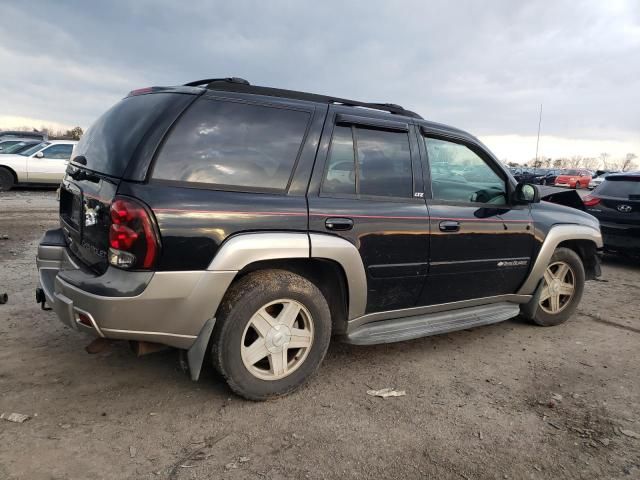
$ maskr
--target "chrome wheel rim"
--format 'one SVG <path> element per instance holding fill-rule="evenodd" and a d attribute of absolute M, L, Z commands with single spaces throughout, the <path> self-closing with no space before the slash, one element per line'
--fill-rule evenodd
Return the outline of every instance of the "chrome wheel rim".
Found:
<path fill-rule="evenodd" d="M 570 265 L 561 261 L 550 264 L 547 268 L 544 274 L 544 282 L 539 302 L 540 308 L 547 313 L 552 314 L 557 314 L 566 308 L 570 303 L 575 291 L 575 275 Z"/>
<path fill-rule="evenodd" d="M 307 357 L 313 343 L 314 335 L 314 326 L 312 317 L 308 310 L 300 303 L 291 299 L 279 299 L 263 306 L 252 316 L 244 330 L 241 340 L 241 355 L 244 366 L 254 376 L 260 379 L 271 381 L 281 379 L 291 374 L 302 365 Z"/>

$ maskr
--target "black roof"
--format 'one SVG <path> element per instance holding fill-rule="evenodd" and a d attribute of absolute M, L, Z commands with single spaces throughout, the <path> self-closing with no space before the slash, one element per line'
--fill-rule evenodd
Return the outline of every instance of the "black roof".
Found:
<path fill-rule="evenodd" d="M 421 115 L 406 109 L 399 105 L 388 103 L 376 103 L 366 102 L 316 94 L 291 90 L 251 85 L 248 81 L 237 77 L 228 77 L 226 78 L 214 78 L 195 81 L 185 84 L 185 86 L 195 87 L 202 86 L 210 90 L 236 92 L 285 98 L 299 100 L 304 100 L 313 102 L 331 104 L 338 104 L 361 107 L 385 111 L 394 114 L 402 115 L 418 119 L 422 119 Z"/>

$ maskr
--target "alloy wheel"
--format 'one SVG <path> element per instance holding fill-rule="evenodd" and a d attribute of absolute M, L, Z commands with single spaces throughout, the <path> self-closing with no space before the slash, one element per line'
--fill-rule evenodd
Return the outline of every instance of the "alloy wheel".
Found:
<path fill-rule="evenodd" d="M 281 379 L 291 374 L 304 363 L 313 343 L 314 337 L 314 326 L 312 317 L 307 309 L 300 303 L 291 299 L 279 299 L 263 306 L 252 316 L 244 330 L 241 341 L 241 356 L 244 365 L 251 374 L 259 379 L 272 381 Z"/>
<path fill-rule="evenodd" d="M 539 302 L 539 305 L 542 310 L 550 314 L 557 314 L 566 308 L 570 303 L 575 291 L 575 274 L 569 264 L 562 261 L 552 263 L 548 266 L 544 274 L 544 282 Z"/>

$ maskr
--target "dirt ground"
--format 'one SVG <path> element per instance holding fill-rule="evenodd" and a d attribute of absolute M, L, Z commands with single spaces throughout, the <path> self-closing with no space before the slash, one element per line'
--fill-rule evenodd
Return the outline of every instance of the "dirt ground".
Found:
<path fill-rule="evenodd" d="M 602 281 L 588 283 L 578 315 L 562 326 L 542 329 L 517 320 L 491 326 L 397 344 L 362 347 L 333 343 L 318 375 L 304 389 L 288 397 L 264 403 L 250 403 L 232 395 L 220 378 L 210 371 L 196 384 L 179 368 L 178 352 L 172 350 L 136 359 L 126 343 L 116 343 L 100 354 L 88 355 L 83 348 L 92 340 L 60 324 L 52 312 L 41 311 L 34 301 L 36 245 L 43 231 L 57 224 L 55 191 L 21 191 L 0 194 L 0 292 L 8 292 L 10 302 L 0 306 L 0 412 L 19 412 L 33 417 L 23 424 L 0 420 L 0 479 L 282 479 L 286 478 L 575 479 L 640 479 L 640 265 L 612 257 L 605 259 Z M 408 391 L 405 397 L 384 399 L 367 396 L 368 388 L 396 387 Z"/>

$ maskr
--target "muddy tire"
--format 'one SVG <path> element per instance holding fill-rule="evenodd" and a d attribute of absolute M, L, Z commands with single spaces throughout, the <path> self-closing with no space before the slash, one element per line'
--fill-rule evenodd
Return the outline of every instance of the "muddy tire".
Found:
<path fill-rule="evenodd" d="M 9 191 L 14 186 L 15 180 L 13 173 L 6 168 L 0 167 L 0 191 Z"/>
<path fill-rule="evenodd" d="M 542 290 L 536 312 L 533 319 L 534 323 L 541 326 L 553 326 L 561 324 L 568 320 L 575 312 L 583 295 L 585 278 L 584 267 L 580 258 L 573 250 L 566 248 L 558 248 L 554 253 L 544 274 Z"/>
<path fill-rule="evenodd" d="M 285 270 L 266 270 L 250 273 L 231 286 L 218 310 L 211 348 L 214 368 L 224 377 L 232 390 L 239 395 L 249 400 L 260 401 L 288 394 L 299 388 L 316 372 L 326 353 L 331 338 L 331 318 L 327 301 L 317 287 L 305 278 Z"/>

